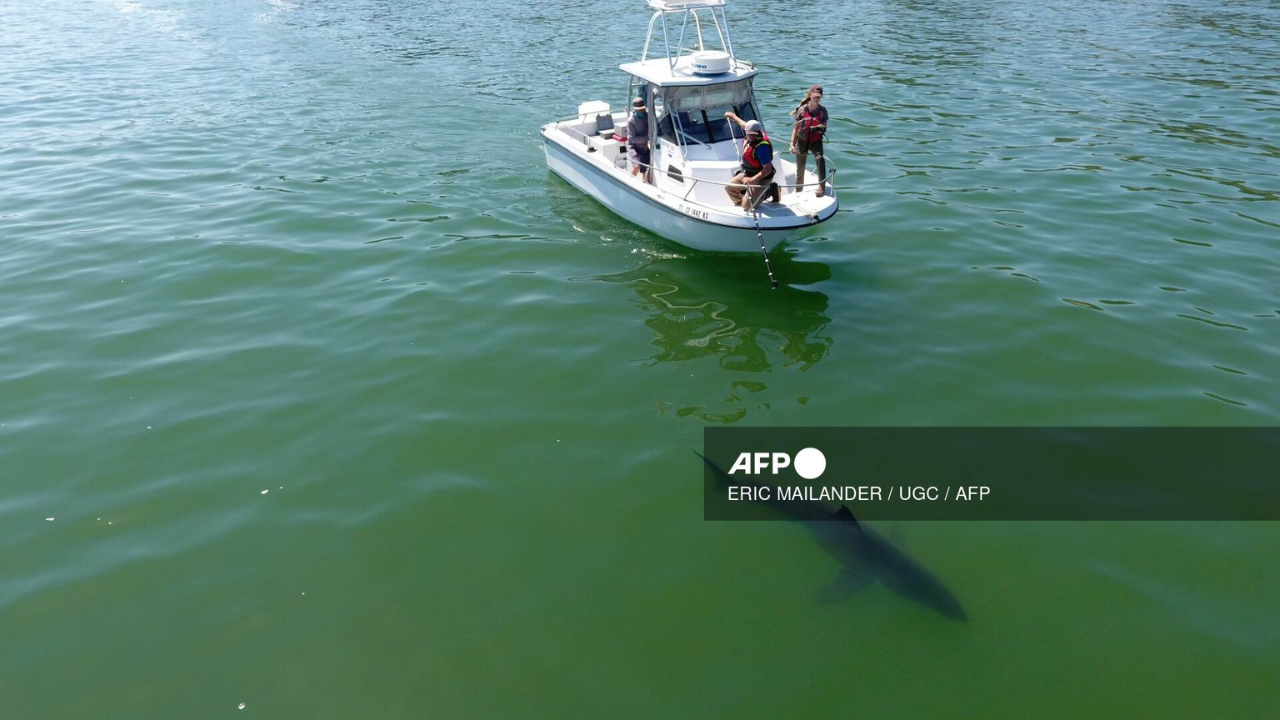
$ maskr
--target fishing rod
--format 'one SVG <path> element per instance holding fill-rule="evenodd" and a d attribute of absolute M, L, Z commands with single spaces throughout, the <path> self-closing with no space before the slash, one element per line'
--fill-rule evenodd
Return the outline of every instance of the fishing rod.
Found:
<path fill-rule="evenodd" d="M 751 205 L 751 211 L 761 250 L 772 291 L 777 289 L 778 283 L 773 273 L 768 255 L 768 251 L 759 222 L 757 206 L 768 191 L 766 187 L 766 193 L 761 193 L 759 197 L 752 200 Z M 737 123 L 731 119 L 727 119 L 727 125 L 736 150 L 741 157 L 742 151 L 739 146 L 734 127 Z M 746 185 L 748 197 L 751 198 L 751 185 Z"/>

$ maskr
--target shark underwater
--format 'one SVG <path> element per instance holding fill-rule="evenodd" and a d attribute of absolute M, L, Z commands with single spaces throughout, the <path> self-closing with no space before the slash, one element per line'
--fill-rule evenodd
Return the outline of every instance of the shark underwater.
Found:
<path fill-rule="evenodd" d="M 950 619 L 965 621 L 968 617 L 959 600 L 927 569 L 873 530 L 860 524 L 846 505 L 833 512 L 821 503 L 803 500 L 773 500 L 763 502 L 791 519 L 802 521 L 826 553 L 842 565 L 838 575 L 814 597 L 821 602 L 835 602 L 849 597 L 873 584 L 878 584 L 899 596 L 929 608 Z M 695 451 L 721 482 L 732 485 L 744 485 L 743 481 L 731 479 L 716 463 Z"/>

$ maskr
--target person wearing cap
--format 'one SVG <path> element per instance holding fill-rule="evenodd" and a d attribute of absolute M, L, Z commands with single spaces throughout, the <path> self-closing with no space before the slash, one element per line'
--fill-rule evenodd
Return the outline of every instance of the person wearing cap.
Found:
<path fill-rule="evenodd" d="M 744 143 L 741 169 L 732 179 L 726 190 L 732 202 L 749 212 L 760 197 L 766 192 L 772 190 L 773 195 L 772 199 L 775 203 L 780 201 L 780 192 L 776 185 L 770 185 L 775 174 L 772 145 L 758 120 L 744 121 L 732 112 L 726 112 L 725 117 L 739 125 L 743 130 L 746 138 Z"/>
<path fill-rule="evenodd" d="M 826 130 L 829 116 L 826 108 L 820 104 L 824 89 L 819 85 L 813 85 L 809 89 L 805 99 L 791 114 L 796 118 L 792 133 L 790 150 L 796 157 L 796 179 L 797 193 L 803 189 L 807 158 L 810 153 L 814 155 L 818 180 L 816 195 L 820 197 L 825 196 L 825 185 L 826 167 L 822 141 Z"/>
<path fill-rule="evenodd" d="M 629 165 L 633 176 L 643 173 L 644 182 L 651 182 L 650 164 L 651 160 L 649 124 L 647 116 L 645 101 L 641 96 L 633 99 L 633 112 L 627 123 L 627 141 Z"/>

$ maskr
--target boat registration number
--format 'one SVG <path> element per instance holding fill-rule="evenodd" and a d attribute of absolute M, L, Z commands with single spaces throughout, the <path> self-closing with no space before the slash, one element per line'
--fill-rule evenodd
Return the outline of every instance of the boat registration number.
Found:
<path fill-rule="evenodd" d="M 683 204 L 679 204 L 678 209 L 685 214 L 688 215 L 705 220 L 709 218 L 709 211 L 700 210 Z"/>

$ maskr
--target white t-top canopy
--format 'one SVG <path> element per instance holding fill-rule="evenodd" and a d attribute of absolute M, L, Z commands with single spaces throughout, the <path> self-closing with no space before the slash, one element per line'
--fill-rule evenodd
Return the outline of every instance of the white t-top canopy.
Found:
<path fill-rule="evenodd" d="M 668 11 L 681 10 L 689 8 L 723 6 L 726 0 L 648 0 L 648 5 L 655 10 Z"/>
<path fill-rule="evenodd" d="M 639 78 L 652 85 L 661 87 L 669 86 L 713 85 L 745 79 L 756 75 L 758 71 L 754 67 L 738 62 L 728 72 L 716 75 L 699 75 L 694 73 L 691 56 L 684 56 L 676 60 L 674 70 L 666 58 L 655 58 L 644 61 L 628 63 L 619 66 L 622 71 Z"/>

